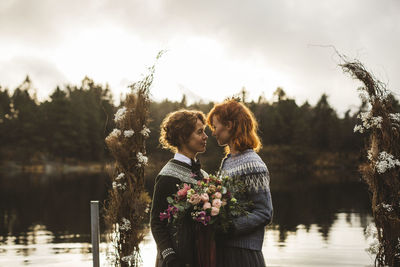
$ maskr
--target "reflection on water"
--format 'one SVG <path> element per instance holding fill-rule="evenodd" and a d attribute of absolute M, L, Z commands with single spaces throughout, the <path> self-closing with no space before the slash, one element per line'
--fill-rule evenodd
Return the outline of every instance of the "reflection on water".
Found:
<path fill-rule="evenodd" d="M 24 175 L 8 177 L 0 176 L 0 266 L 92 266 L 90 243 L 90 200 L 105 200 L 108 181 L 106 175 L 76 175 L 52 176 Z M 326 185 L 315 183 L 315 180 L 281 176 L 273 180 L 272 189 L 274 208 L 274 223 L 267 228 L 263 250 L 268 266 L 370 266 L 373 261 L 365 251 L 368 244 L 362 232 L 372 219 L 369 213 L 369 203 L 366 187 L 357 183 L 337 183 Z M 155 255 L 155 244 L 149 232 L 141 245 L 144 266 L 153 266 Z M 101 245 L 101 266 L 107 266 L 106 257 L 106 245 L 103 241 Z"/>

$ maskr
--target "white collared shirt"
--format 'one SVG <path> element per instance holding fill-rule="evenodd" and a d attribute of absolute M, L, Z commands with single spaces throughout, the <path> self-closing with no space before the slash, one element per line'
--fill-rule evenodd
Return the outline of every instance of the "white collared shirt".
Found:
<path fill-rule="evenodd" d="M 185 163 L 191 166 L 192 165 L 191 163 L 191 159 L 184 155 L 180 153 L 175 153 L 174 158 L 174 159 Z"/>

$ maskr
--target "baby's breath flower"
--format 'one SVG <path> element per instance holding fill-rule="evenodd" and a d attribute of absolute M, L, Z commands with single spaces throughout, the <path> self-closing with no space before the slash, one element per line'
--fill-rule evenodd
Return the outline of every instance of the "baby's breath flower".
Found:
<path fill-rule="evenodd" d="M 144 136 L 147 137 L 149 137 L 150 129 L 149 131 L 149 127 L 148 129 L 144 124 L 143 127 L 143 128 L 140 133 Z"/>
<path fill-rule="evenodd" d="M 107 136 L 106 140 L 109 139 L 113 138 L 117 138 L 121 135 L 121 131 L 120 130 L 115 128 L 109 135 L 110 136 Z"/>
<path fill-rule="evenodd" d="M 124 132 L 124 136 L 128 138 L 133 136 L 134 132 L 132 129 L 130 130 L 125 130 Z"/>
<path fill-rule="evenodd" d="M 381 205 L 386 211 L 391 212 L 393 211 L 393 209 L 391 205 L 389 204 L 382 203 Z"/>
<path fill-rule="evenodd" d="M 356 125 L 354 128 L 354 132 L 358 132 L 363 133 L 364 131 L 364 127 L 363 129 L 362 125 Z"/>
<path fill-rule="evenodd" d="M 385 173 L 388 169 L 395 168 L 396 166 L 400 166 L 400 162 L 399 160 L 394 158 L 394 156 L 384 151 L 380 153 L 378 157 L 378 161 L 376 162 L 376 166 L 377 172 L 381 174 Z"/>
<path fill-rule="evenodd" d="M 368 150 L 367 155 L 367 157 L 371 162 L 373 158 L 372 149 Z"/>
<path fill-rule="evenodd" d="M 396 122 L 400 122 L 400 113 L 390 113 L 389 116 L 392 121 Z"/>
<path fill-rule="evenodd" d="M 398 239 L 398 245 L 397 243 L 396 248 L 397 252 L 395 253 L 395 257 L 398 258 L 400 258 L 400 236 Z"/>
<path fill-rule="evenodd" d="M 359 114 L 358 115 L 357 117 L 362 120 L 362 125 L 356 125 L 354 128 L 354 132 L 358 132 L 363 133 L 365 129 L 376 128 L 381 128 L 381 125 L 383 121 L 383 118 L 380 116 L 373 117 L 371 112 L 369 111 L 367 112 L 363 112 Z"/>
<path fill-rule="evenodd" d="M 125 190 L 127 186 L 127 184 L 125 183 L 122 184 L 114 181 L 112 184 L 113 189 Z"/>
<path fill-rule="evenodd" d="M 131 262 L 133 262 L 135 257 L 133 252 L 131 255 L 122 257 L 121 260 L 129 264 L 131 264 Z"/>
<path fill-rule="evenodd" d="M 149 158 L 145 156 L 140 152 L 137 153 L 138 167 L 141 167 L 143 165 L 147 165 L 148 159 Z"/>
<path fill-rule="evenodd" d="M 124 173 L 120 173 L 115 179 L 115 180 L 119 180 L 123 178 L 125 175 Z"/>
<path fill-rule="evenodd" d="M 129 231 L 131 228 L 131 222 L 127 219 L 123 217 L 122 220 L 122 224 L 119 229 L 123 231 Z"/>
<path fill-rule="evenodd" d="M 115 114 L 115 116 L 114 121 L 117 122 L 122 121 L 120 120 L 124 119 L 126 112 L 127 109 L 125 108 L 127 107 L 123 107 L 119 109 Z"/>

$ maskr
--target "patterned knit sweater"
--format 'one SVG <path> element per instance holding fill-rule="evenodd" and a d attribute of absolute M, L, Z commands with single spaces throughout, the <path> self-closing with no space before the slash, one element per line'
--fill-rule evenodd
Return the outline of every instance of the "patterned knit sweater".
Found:
<path fill-rule="evenodd" d="M 249 149 L 235 155 L 229 155 L 223 159 L 220 169 L 220 173 L 238 179 L 242 179 L 247 186 L 248 190 L 245 197 L 253 203 L 252 208 L 247 215 L 235 218 L 233 221 L 235 231 L 233 236 L 217 246 L 223 246 L 236 247 L 257 250 L 261 250 L 264 238 L 265 226 L 271 222 L 273 213 L 272 200 L 269 185 L 270 180 L 269 173 L 266 165 L 254 150 Z"/>

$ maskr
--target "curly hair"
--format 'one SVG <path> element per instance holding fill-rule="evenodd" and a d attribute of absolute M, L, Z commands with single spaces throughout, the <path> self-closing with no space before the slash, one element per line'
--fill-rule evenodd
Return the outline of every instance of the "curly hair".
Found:
<path fill-rule="evenodd" d="M 214 116 L 224 125 L 228 125 L 228 121 L 232 123 L 232 128 L 231 133 L 234 147 L 239 151 L 243 151 L 247 149 L 253 149 L 257 152 L 259 151 L 262 145 L 259 137 L 257 133 L 258 128 L 258 124 L 253 113 L 242 103 L 239 102 L 234 99 L 228 99 L 221 103 L 215 105 L 207 115 L 207 125 L 214 131 L 212 124 Z M 225 151 L 229 154 L 229 146 L 226 146 Z"/>
<path fill-rule="evenodd" d="M 168 149 L 175 153 L 182 145 L 187 143 L 191 135 L 195 130 L 197 120 L 199 120 L 204 124 L 206 124 L 206 120 L 205 115 L 203 112 L 196 110 L 192 110 L 182 109 L 177 111 L 169 113 L 164 119 L 161 124 L 160 127 L 161 130 L 159 139 L 160 143 L 164 149 Z"/>

